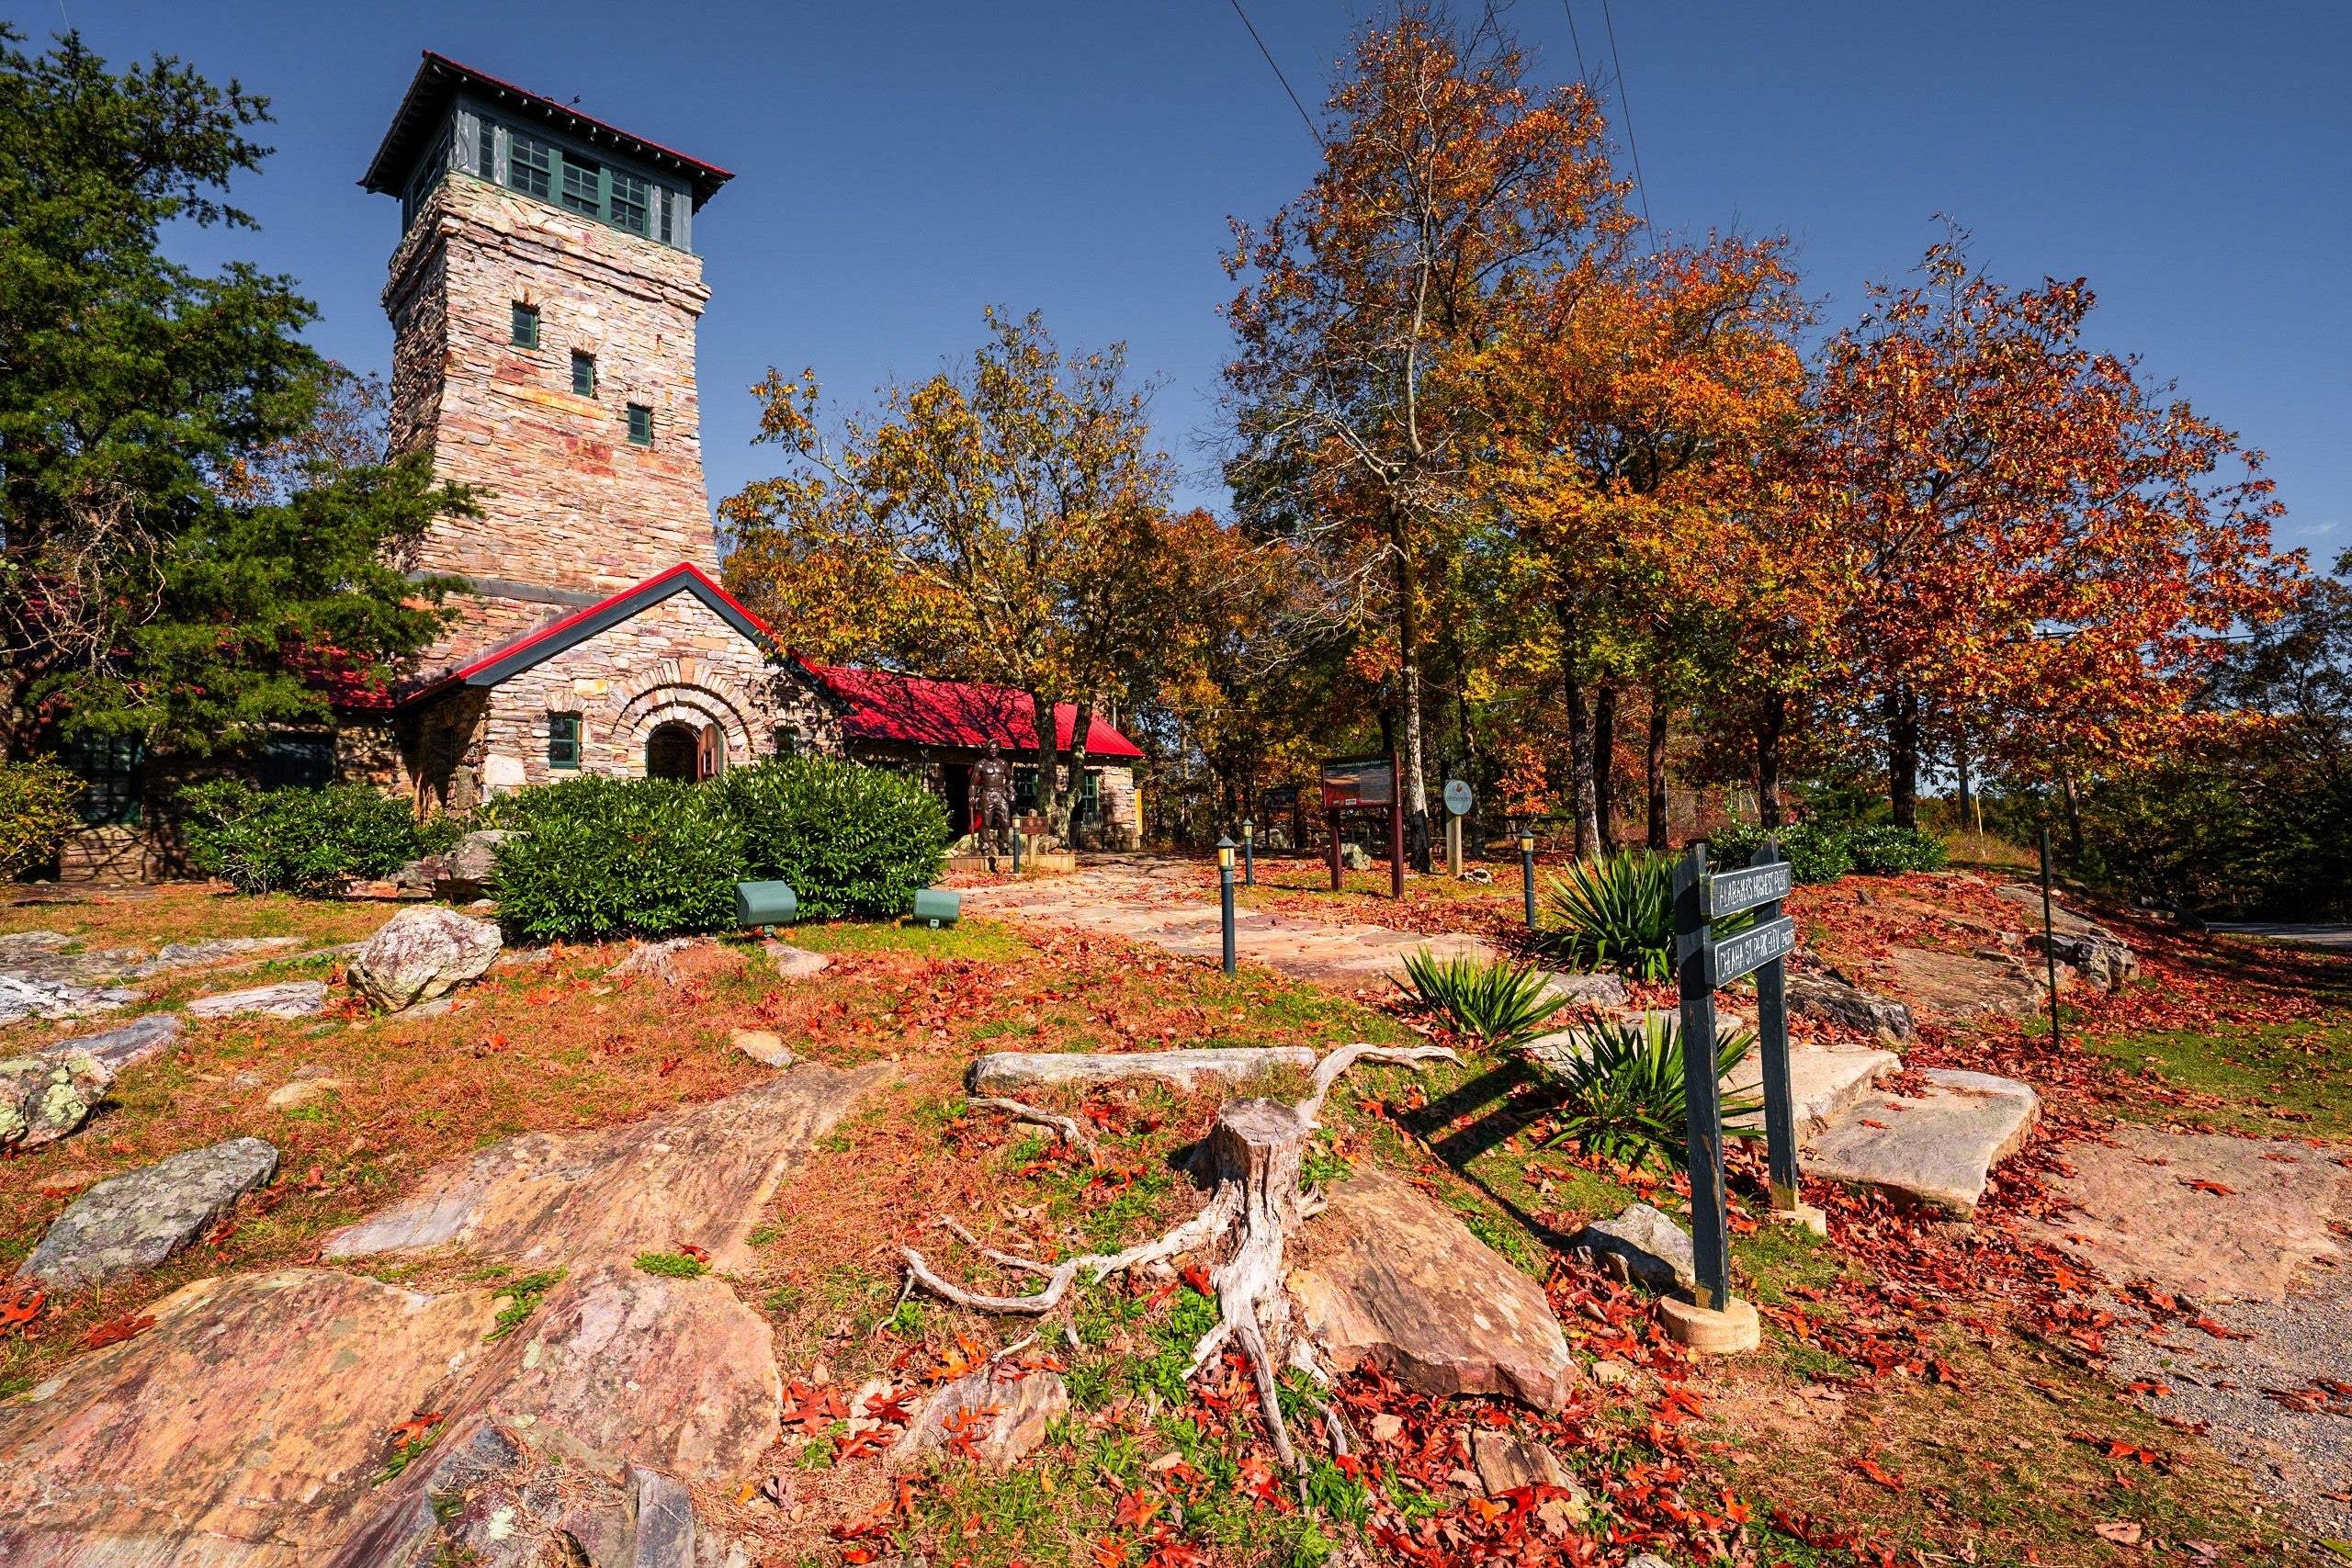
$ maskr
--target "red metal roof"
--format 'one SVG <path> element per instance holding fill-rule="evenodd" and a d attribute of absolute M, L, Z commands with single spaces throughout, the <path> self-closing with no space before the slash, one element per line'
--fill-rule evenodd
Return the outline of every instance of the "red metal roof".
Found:
<path fill-rule="evenodd" d="M 978 750 L 994 739 L 1009 752 L 1035 752 L 1038 750 L 1032 700 L 1027 694 L 1012 687 L 938 680 L 848 667 L 808 664 L 806 668 L 852 710 L 842 721 L 849 738 Z M 1141 749 L 1098 716 L 1089 725 L 1087 753 L 1091 758 L 1142 759 Z M 1063 702 L 1056 706 L 1057 748 L 1069 749 L 1076 720 L 1076 705 Z"/>

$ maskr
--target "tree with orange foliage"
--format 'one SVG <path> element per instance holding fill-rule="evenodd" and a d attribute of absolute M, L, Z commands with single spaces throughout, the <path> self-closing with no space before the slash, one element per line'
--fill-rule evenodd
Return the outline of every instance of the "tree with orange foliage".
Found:
<path fill-rule="evenodd" d="M 728 585 L 818 657 L 863 659 L 926 674 L 1008 685 L 1030 694 L 1039 744 L 1039 801 L 1057 834 L 1068 835 L 1093 714 L 1127 696 L 1137 660 L 1150 656 L 1170 608 L 1155 597 L 1163 584 L 1173 465 L 1149 444 L 1145 392 L 1127 384 L 1123 348 L 1064 355 L 1035 314 L 1018 321 L 989 311 L 990 337 L 962 373 L 942 373 L 911 389 L 893 389 L 880 418 L 845 418 L 832 436 L 820 426 L 817 380 L 771 374 L 756 391 L 764 402 L 761 440 L 781 446 L 793 460 L 786 474 L 748 485 L 719 507 L 730 535 Z M 1053 712 L 1065 700 L 1077 707 L 1065 790 Z"/>
<path fill-rule="evenodd" d="M 1570 784 L 1579 854 L 1608 847 L 1600 795 L 1614 745 L 1607 739 L 1619 686 L 1637 682 L 1645 687 L 1651 732 L 1645 751 L 1652 847 L 1665 848 L 1665 726 L 1707 667 L 1710 642 L 1752 652 L 1759 625 L 1785 615 L 1772 537 L 1753 525 L 1769 512 L 1769 457 L 1792 434 L 1803 408 L 1804 368 L 1790 335 L 1804 316 L 1781 243 L 1723 239 L 1623 262 L 1609 272 L 1561 271 L 1516 304 L 1516 328 L 1461 369 L 1491 415 L 1487 479 L 1504 525 L 1531 558 L 1549 612 L 1557 674 L 1570 725 Z"/>
<path fill-rule="evenodd" d="M 1571 274 L 1605 268 L 1633 228 L 1605 152 L 1601 116 L 1581 85 L 1534 95 L 1522 84 L 1523 56 L 1492 17 L 1464 28 L 1433 6 L 1409 5 L 1355 37 L 1352 59 L 1331 96 L 1323 167 L 1306 191 L 1258 229 L 1238 226 L 1228 270 L 1246 280 L 1227 310 L 1238 344 L 1226 374 L 1238 451 L 1227 469 L 1249 525 L 1259 534 L 1283 533 L 1320 558 L 1334 600 L 1392 640 L 1405 757 L 1404 796 L 1415 861 L 1426 870 L 1430 847 L 1423 679 L 1432 581 L 1442 581 L 1477 496 L 1478 409 L 1446 367 L 1493 344 L 1509 327 L 1506 302 L 1543 273 Z"/>
<path fill-rule="evenodd" d="M 1801 485 L 1824 575 L 1837 594 L 1837 661 L 1858 723 L 1877 738 L 1895 824 L 1914 826 L 1922 761 L 1962 728 L 2013 781 L 2071 784 L 2088 768 L 2141 758 L 2164 743 L 2237 626 L 2283 611 L 2301 590 L 2302 553 L 2271 554 L 2269 525 L 2281 511 L 2256 451 L 2139 376 L 2136 362 L 2088 350 L 2081 339 L 2094 295 L 2083 279 L 2011 290 L 1971 265 L 1962 233 L 1928 250 L 1918 283 L 1874 288 L 1865 316 L 1829 343 L 1812 395 L 1814 422 Z"/>

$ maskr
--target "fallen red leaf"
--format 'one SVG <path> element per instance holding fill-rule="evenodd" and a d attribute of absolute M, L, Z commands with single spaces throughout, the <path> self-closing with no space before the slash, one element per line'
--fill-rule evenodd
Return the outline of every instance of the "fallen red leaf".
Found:
<path fill-rule="evenodd" d="M 1871 1459 L 1863 1458 L 1856 1461 L 1854 1468 L 1872 1482 L 1892 1491 L 1900 1492 L 1905 1488 L 1905 1479 L 1898 1472 L 1891 1474 Z"/>
<path fill-rule="evenodd" d="M 2217 1182 L 2203 1179 L 2188 1179 L 2186 1184 L 2192 1189 L 2222 1196 L 2230 1196 L 2236 1195 L 2234 1190 Z"/>
<path fill-rule="evenodd" d="M 156 1320 L 152 1316 L 140 1316 L 125 1314 L 119 1316 L 96 1325 L 87 1331 L 77 1343 L 83 1348 L 93 1349 L 131 1338 L 152 1327 Z"/>

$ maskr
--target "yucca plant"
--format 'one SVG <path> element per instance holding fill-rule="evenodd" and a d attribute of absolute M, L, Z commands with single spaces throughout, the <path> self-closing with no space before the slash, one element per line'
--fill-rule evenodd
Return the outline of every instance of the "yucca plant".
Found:
<path fill-rule="evenodd" d="M 1671 979 L 1676 968 L 1673 894 L 1675 858 L 1643 851 L 1623 851 L 1597 861 L 1571 863 L 1565 876 L 1550 878 L 1541 897 L 1547 921 L 1537 940 L 1565 961 L 1580 968 L 1611 967 L 1648 983 Z M 1718 939 L 1752 924 L 1753 914 L 1744 913 L 1713 923 L 1713 933 Z"/>
<path fill-rule="evenodd" d="M 1565 876 L 1549 878 L 1542 895 L 1547 920 L 1544 935 L 1547 946 L 1580 968 L 1613 967 L 1648 982 L 1668 978 L 1674 968 L 1673 859 L 1642 851 L 1626 851 L 1598 861 L 1571 863 Z"/>
<path fill-rule="evenodd" d="M 1547 1054 L 1546 1065 L 1563 1086 L 1562 1114 L 1553 1143 L 1574 1139 L 1586 1150 L 1634 1169 L 1654 1162 L 1671 1172 L 1687 1167 L 1687 1083 L 1678 1018 L 1654 1010 L 1638 1021 L 1602 1021 L 1577 1026 L 1562 1050 Z M 1753 1032 L 1742 1031 L 1718 1040 L 1716 1068 L 1719 1082 L 1736 1067 L 1754 1043 Z M 1755 1112 L 1758 1102 L 1726 1099 L 1720 1104 L 1724 1119 Z M 1754 1128 L 1725 1126 L 1731 1136 L 1758 1136 Z"/>
<path fill-rule="evenodd" d="M 1443 1015 L 1457 1032 L 1478 1036 L 1492 1049 L 1510 1049 L 1542 1034 L 1545 1022 L 1566 1004 L 1564 997 L 1547 993 L 1544 973 L 1532 964 L 1515 964 L 1506 960 L 1483 961 L 1470 957 L 1440 958 L 1425 947 L 1408 953 L 1405 963 L 1410 985 L 1398 984 L 1408 994 Z"/>

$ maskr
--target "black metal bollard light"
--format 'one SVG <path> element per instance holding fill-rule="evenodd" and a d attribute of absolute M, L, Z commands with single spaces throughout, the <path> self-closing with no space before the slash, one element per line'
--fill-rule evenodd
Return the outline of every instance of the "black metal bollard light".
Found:
<path fill-rule="evenodd" d="M 1236 908 L 1234 869 L 1234 844 L 1229 837 L 1221 837 L 1217 845 L 1219 860 L 1222 922 L 1222 970 L 1228 977 L 1236 973 Z"/>
<path fill-rule="evenodd" d="M 1243 865 L 1244 886 L 1254 887 L 1254 828 L 1251 819 L 1245 818 L 1241 824 L 1241 844 Z"/>
<path fill-rule="evenodd" d="M 1534 883 L 1534 836 L 1531 829 L 1521 832 L 1519 841 L 1522 862 L 1524 922 L 1531 931 L 1536 928 L 1536 914 Z"/>

